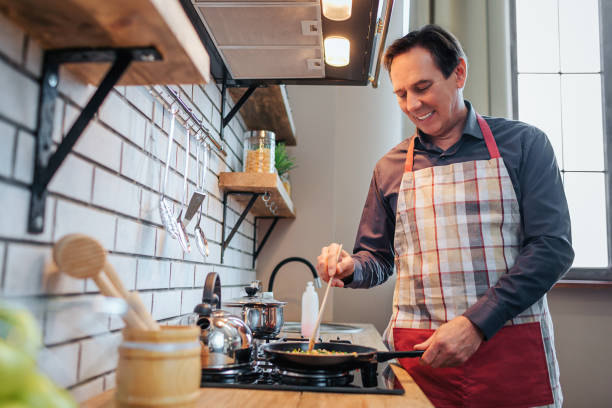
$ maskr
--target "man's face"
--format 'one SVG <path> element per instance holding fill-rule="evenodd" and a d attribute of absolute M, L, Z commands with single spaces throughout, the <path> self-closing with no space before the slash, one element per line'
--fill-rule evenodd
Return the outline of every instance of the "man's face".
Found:
<path fill-rule="evenodd" d="M 390 71 L 390 76 L 394 91 L 401 109 L 421 131 L 430 136 L 434 137 L 446 135 L 461 119 L 461 111 L 464 106 L 461 90 L 465 83 L 465 63 L 463 59 L 447 79 L 435 64 L 433 57 L 428 50 L 417 46 L 404 53 L 394 57 Z"/>

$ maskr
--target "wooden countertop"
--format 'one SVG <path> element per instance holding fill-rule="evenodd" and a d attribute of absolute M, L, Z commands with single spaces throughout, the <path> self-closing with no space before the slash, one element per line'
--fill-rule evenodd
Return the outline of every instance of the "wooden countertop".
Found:
<path fill-rule="evenodd" d="M 419 408 L 432 408 L 432 404 L 404 369 L 398 365 L 392 364 L 392 369 L 406 391 L 403 395 L 346 394 L 332 393 L 275 391 L 228 388 L 205 388 L 201 389 L 197 407 L 215 406 L 222 407 L 259 408 L 264 407 L 303 408 L 332 408 L 353 407 L 392 408 L 400 406 Z M 380 335 L 372 324 L 353 324 L 364 328 L 363 332 L 352 334 L 329 334 L 320 336 L 325 340 L 338 338 L 351 340 L 355 344 L 365 345 L 382 350 L 386 350 Z M 113 398 L 114 390 L 110 390 L 80 405 L 84 408 L 116 408 Z M 296 337 L 295 333 L 288 333 L 287 337 Z"/>

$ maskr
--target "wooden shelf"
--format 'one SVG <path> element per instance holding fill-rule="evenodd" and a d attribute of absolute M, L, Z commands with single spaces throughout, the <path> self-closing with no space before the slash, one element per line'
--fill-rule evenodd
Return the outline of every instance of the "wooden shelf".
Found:
<path fill-rule="evenodd" d="M 225 172 L 220 174 L 219 179 L 219 188 L 224 192 L 239 192 L 262 193 L 269 192 L 271 196 L 271 200 L 277 204 L 278 208 L 276 216 L 283 218 L 296 218 L 295 210 L 292 202 L 279 177 L 276 173 L 257 173 L 235 172 Z M 262 199 L 259 197 L 250 212 L 258 217 L 271 217 L 275 216 L 266 207 Z M 244 198 L 236 194 L 235 199 L 241 202 L 247 203 L 251 199 L 251 195 L 244 195 Z"/>
<path fill-rule="evenodd" d="M 276 142 L 283 142 L 290 146 L 295 146 L 297 142 L 295 132 L 292 115 L 284 85 L 271 85 L 267 87 L 257 88 L 244 105 L 240 112 L 249 130 L 270 130 L 276 133 Z M 229 92 L 236 103 L 245 92 L 247 88 L 228 88 Z"/>
<path fill-rule="evenodd" d="M 134 62 L 120 79 L 118 85 L 135 85 L 201 83 L 210 82 L 210 63 L 208 53 L 178 0 L 0 0 L 0 11 L 40 43 L 43 49 L 141 47 L 153 46 L 162 54 L 163 60 L 152 62 Z M 66 64 L 68 69 L 85 82 L 97 85 L 110 65 L 105 63 Z"/>

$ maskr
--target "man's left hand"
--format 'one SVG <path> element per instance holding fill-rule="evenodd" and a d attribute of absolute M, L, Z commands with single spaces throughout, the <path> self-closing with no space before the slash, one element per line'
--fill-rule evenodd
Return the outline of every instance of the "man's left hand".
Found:
<path fill-rule="evenodd" d="M 483 339 L 482 333 L 470 320 L 463 316 L 459 316 L 442 325 L 424 342 L 413 346 L 417 350 L 426 350 L 421 359 L 421 363 L 435 368 L 442 367 L 450 367 L 460 365 L 469 359 L 476 351 L 479 347 Z"/>

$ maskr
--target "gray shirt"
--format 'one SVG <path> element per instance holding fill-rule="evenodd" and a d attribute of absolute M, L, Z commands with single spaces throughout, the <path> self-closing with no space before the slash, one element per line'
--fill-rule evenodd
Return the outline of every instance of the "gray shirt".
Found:
<path fill-rule="evenodd" d="M 525 123 L 500 118 L 484 117 L 491 130 L 511 179 L 519 205 L 522 223 L 522 240 L 519 254 L 514 265 L 481 298 L 464 313 L 483 333 L 486 339 L 491 338 L 507 321 L 516 316 L 543 296 L 552 286 L 571 266 L 574 256 L 571 244 L 570 219 L 561 177 L 550 142 L 542 131 Z M 355 273 L 344 280 L 345 286 L 353 288 L 367 288 L 384 283 L 394 272 L 394 236 L 398 195 L 409 143 L 409 138 L 396 146 L 378 161 L 374 171 L 354 246 Z M 467 120 L 460 140 L 444 152 L 430 141 L 429 137 L 419 131 L 414 148 L 414 170 L 468 161 L 491 159 L 474 111 L 469 102 L 465 101 L 468 112 Z"/>

